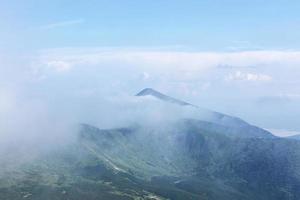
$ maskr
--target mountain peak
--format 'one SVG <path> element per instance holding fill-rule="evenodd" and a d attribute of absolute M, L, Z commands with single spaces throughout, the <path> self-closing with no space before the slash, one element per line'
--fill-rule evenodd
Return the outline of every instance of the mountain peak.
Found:
<path fill-rule="evenodd" d="M 135 95 L 138 96 L 152 96 L 158 99 L 168 102 L 177 104 L 181 105 L 185 105 L 194 106 L 194 105 L 188 103 L 174 98 L 166 95 L 151 88 L 146 88 L 144 89 Z"/>
<path fill-rule="evenodd" d="M 156 96 L 154 95 L 163 94 L 157 91 L 152 88 L 146 88 L 140 91 L 140 92 L 135 95 L 138 96 L 142 96 L 151 95 Z"/>

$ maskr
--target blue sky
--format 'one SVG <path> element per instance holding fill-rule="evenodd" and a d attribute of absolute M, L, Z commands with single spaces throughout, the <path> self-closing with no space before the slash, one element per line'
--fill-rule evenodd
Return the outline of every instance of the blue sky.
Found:
<path fill-rule="evenodd" d="M 78 104 L 85 105 L 87 110 L 91 110 L 96 100 L 104 96 L 116 96 L 131 95 L 146 87 L 152 87 L 166 93 L 198 105 L 240 117 L 256 125 L 273 130 L 282 135 L 298 133 L 300 129 L 299 121 L 300 115 L 300 1 L 267 0 L 263 1 L 212 0 L 208 1 L 144 0 L 74 1 L 60 0 L 42 1 L 0 0 L 0 110 L 4 119 L 7 112 L 22 116 L 16 108 L 21 105 L 28 110 L 36 110 L 40 112 L 40 107 L 51 112 L 60 105 L 68 112 L 78 108 Z"/>
<path fill-rule="evenodd" d="M 240 1 L 236 0 L 186 1 L 170 0 L 146 1 L 134 0 L 126 1 L 122 0 L 76 1 L 57 0 L 49 1 L 29 1 L 2 0 L 0 4 L 0 24 L 2 28 L 0 35 L 2 39 L 2 46 L 9 47 L 13 46 L 20 49 L 29 48 L 53 48 L 70 46 L 183 46 L 190 49 L 216 51 L 224 51 L 236 48 L 251 49 L 298 49 L 300 32 L 300 5 L 299 1 L 265 0 Z"/>

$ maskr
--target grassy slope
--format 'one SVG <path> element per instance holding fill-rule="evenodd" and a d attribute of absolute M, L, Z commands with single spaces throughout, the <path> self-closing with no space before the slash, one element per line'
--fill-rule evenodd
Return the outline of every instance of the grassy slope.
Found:
<path fill-rule="evenodd" d="M 161 127 L 153 129 L 145 129 L 138 127 L 127 129 L 102 130 L 89 126 L 84 126 L 77 143 L 42 156 L 29 163 L 22 165 L 13 172 L 2 175 L 0 181 L 0 200 L 35 199 L 51 200 L 70 199 L 176 199 L 230 199 L 234 200 L 249 199 L 299 199 L 299 163 L 300 159 L 299 142 L 293 140 L 273 139 L 236 138 L 221 134 L 217 130 L 213 131 L 210 127 L 189 125 L 188 126 L 172 127 Z"/>

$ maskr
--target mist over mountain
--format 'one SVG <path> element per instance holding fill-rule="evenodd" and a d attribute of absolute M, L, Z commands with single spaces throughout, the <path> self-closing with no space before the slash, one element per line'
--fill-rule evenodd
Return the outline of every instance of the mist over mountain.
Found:
<path fill-rule="evenodd" d="M 137 94 L 136 96 L 151 96 L 160 100 L 167 102 L 184 106 L 189 106 L 195 109 L 198 114 L 197 119 L 201 120 L 205 122 L 213 123 L 217 126 L 212 128 L 226 129 L 226 127 L 230 128 L 230 132 L 223 131 L 224 134 L 231 134 L 240 137 L 275 137 L 271 133 L 267 131 L 251 125 L 241 119 L 213 111 L 196 106 L 188 103 L 165 95 L 151 88 L 146 88 Z"/>
<path fill-rule="evenodd" d="M 75 1 L 65 0 L 0 0 L 0 200 L 300 200 L 300 78 L 300 4 L 299 0 L 260 1 L 162 0 L 158 1 L 120 0 Z"/>
<path fill-rule="evenodd" d="M 122 118 L 122 123 L 117 123 L 109 128 L 103 128 L 96 125 L 83 122 L 70 131 L 65 137 L 57 138 L 58 145 L 50 145 L 47 151 L 43 148 L 24 149 L 1 158 L 0 175 L 0 200 L 10 200 L 31 199 L 35 200 L 42 199 L 60 200 L 65 199 L 175 199 L 200 199 L 225 200 L 230 199 L 263 200 L 267 199 L 278 200 L 296 200 L 300 198 L 300 144 L 298 140 L 285 139 L 274 136 L 269 132 L 235 117 L 202 108 L 168 96 L 148 87 L 140 92 L 126 103 L 119 105 L 116 101 L 115 110 L 111 107 L 107 108 L 106 113 L 112 112 L 116 114 L 115 118 Z"/>

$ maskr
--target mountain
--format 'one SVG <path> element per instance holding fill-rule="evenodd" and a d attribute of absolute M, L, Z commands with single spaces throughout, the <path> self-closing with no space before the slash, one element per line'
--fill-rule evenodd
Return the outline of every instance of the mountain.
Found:
<path fill-rule="evenodd" d="M 190 118 L 185 118 L 174 121 L 164 121 L 157 124 L 146 125 L 138 122 L 121 128 L 103 129 L 87 124 L 80 125 L 74 142 L 64 146 L 42 154 L 31 161 L 7 170 L 0 170 L 0 200 L 42 199 L 60 200 L 64 199 L 79 200 L 113 199 L 186 200 L 290 200 L 300 199 L 300 141 L 270 136 L 268 132 L 253 126 L 237 118 L 204 109 L 205 113 L 212 113 L 200 119 Z M 149 95 L 170 103 L 184 102 L 167 96 L 150 89 L 145 89 L 136 98 Z M 202 114 L 203 109 L 192 106 Z M 181 104 L 177 105 L 187 107 L 192 104 Z M 210 117 L 217 114 L 219 118 Z"/>
<path fill-rule="evenodd" d="M 300 133 L 299 135 L 295 135 L 287 137 L 287 138 L 291 139 L 300 140 Z"/>
<path fill-rule="evenodd" d="M 155 90 L 151 88 L 146 88 L 144 89 L 135 95 L 138 96 L 152 96 L 158 99 L 168 102 L 184 106 L 192 106 L 196 107 L 196 106 L 180 100 L 170 97 Z"/>
<path fill-rule="evenodd" d="M 231 116 L 217 112 L 202 108 L 186 102 L 170 97 L 159 92 L 151 88 L 147 88 L 136 94 L 136 96 L 151 96 L 159 100 L 166 102 L 184 106 L 189 106 L 197 110 L 197 111 L 201 115 L 197 118 L 203 122 L 200 122 L 207 125 L 205 126 L 210 126 L 214 129 L 222 129 L 221 131 L 222 133 L 238 137 L 258 137 L 271 138 L 275 137 L 269 132 L 265 130 L 255 126 L 251 125 L 243 120 L 239 118 Z"/>

